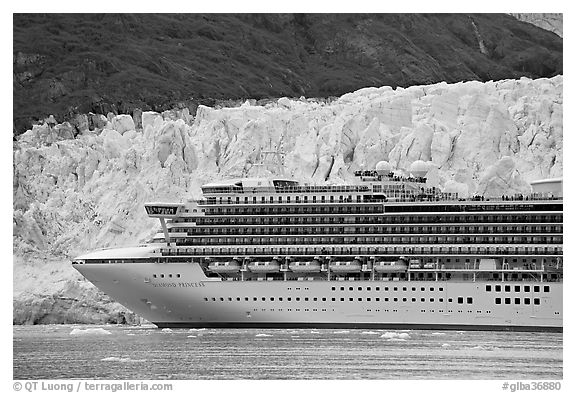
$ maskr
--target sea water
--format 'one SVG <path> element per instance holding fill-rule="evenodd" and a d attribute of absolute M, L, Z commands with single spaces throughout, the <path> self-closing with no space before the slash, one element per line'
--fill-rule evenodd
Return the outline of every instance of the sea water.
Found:
<path fill-rule="evenodd" d="M 120 326 L 43 325 L 39 326 L 13 326 L 13 379 L 20 379 L 226 379 L 508 379 L 550 380 L 563 378 L 562 334 L 534 332 L 501 332 L 351 329 L 159 329 L 153 326 Z"/>

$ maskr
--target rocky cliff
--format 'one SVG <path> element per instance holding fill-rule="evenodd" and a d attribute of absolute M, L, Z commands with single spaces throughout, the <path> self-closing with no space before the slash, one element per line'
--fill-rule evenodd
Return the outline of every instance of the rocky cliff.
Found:
<path fill-rule="evenodd" d="M 263 106 L 247 102 L 240 107 L 217 109 L 201 106 L 193 119 L 186 110 L 163 114 L 145 112 L 136 118 L 126 115 L 111 116 L 109 120 L 99 115 L 86 116 L 92 123 L 102 125 L 91 131 L 87 129 L 75 137 L 70 124 L 46 124 L 33 127 L 14 142 L 13 222 L 14 242 L 14 323 L 135 321 L 135 317 L 100 293 L 69 266 L 71 258 L 93 248 L 134 244 L 149 238 L 159 229 L 156 221 L 147 217 L 142 204 L 147 201 L 179 201 L 199 196 L 201 183 L 230 176 L 263 175 L 268 171 L 280 171 L 301 181 L 321 184 L 351 181 L 351 172 L 360 168 L 373 168 L 378 161 L 387 160 L 398 171 L 406 170 L 413 161 L 422 160 L 428 163 L 430 184 L 465 195 L 477 193 L 491 196 L 517 192 L 529 192 L 529 180 L 562 176 L 563 154 L 563 77 L 559 76 L 549 79 L 527 79 L 414 86 L 408 88 L 372 87 L 349 93 L 331 101 L 282 98 Z M 279 166 L 254 166 L 268 149 L 286 153 Z"/>
<path fill-rule="evenodd" d="M 534 25 L 546 30 L 548 30 L 556 34 L 561 37 L 563 37 L 563 13 L 512 13 L 511 15 L 520 20 Z"/>
<path fill-rule="evenodd" d="M 75 116 L 80 113 L 113 114 L 132 114 L 136 109 L 162 111 L 175 107 L 188 108 L 192 115 L 199 104 L 213 106 L 217 101 L 226 106 L 226 100 L 262 99 L 288 97 L 329 97 L 371 86 L 408 86 L 441 82 L 484 81 L 521 77 L 540 78 L 562 74 L 563 40 L 555 34 L 502 14 L 13 14 L 13 99 L 14 133 L 19 134 L 30 128 L 31 124 L 52 114 L 59 123 L 69 119 L 76 134 L 86 125 Z"/>

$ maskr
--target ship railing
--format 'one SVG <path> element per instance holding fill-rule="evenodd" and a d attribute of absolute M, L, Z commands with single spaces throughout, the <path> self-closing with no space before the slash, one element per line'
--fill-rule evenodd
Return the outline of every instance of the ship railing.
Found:
<path fill-rule="evenodd" d="M 387 245 L 363 243 L 365 244 L 300 244 L 296 245 L 274 244 L 263 245 L 259 244 L 231 245 L 222 244 L 195 246 L 182 244 L 177 247 L 160 248 L 160 252 L 168 255 L 209 254 L 236 255 L 257 254 L 278 256 L 285 255 L 306 255 L 317 256 L 340 255 L 352 255 L 356 256 L 369 255 L 441 255 L 530 255 L 534 254 L 541 255 L 561 255 L 563 251 L 563 244 L 524 244 L 520 243 L 516 244 L 509 243 L 497 244 L 477 244 L 465 245 L 457 243 L 440 246 L 436 244 L 420 244 L 408 245 L 404 243 L 391 243 Z"/>
<path fill-rule="evenodd" d="M 201 205 L 236 205 L 285 204 L 335 204 L 344 203 L 348 204 L 367 203 L 375 204 L 390 203 L 442 202 L 452 201 L 465 202 L 506 202 L 510 201 L 514 202 L 529 201 L 560 201 L 564 198 L 554 197 L 531 198 L 529 197 L 519 198 L 511 197 L 507 199 L 501 199 L 497 197 L 489 198 L 479 197 L 461 198 L 453 194 L 443 193 L 435 195 L 422 195 L 418 194 L 401 196 L 396 196 L 392 194 L 388 194 L 386 199 L 360 199 L 352 197 L 333 199 L 319 199 L 315 200 L 311 197 L 306 200 L 301 198 L 288 201 L 275 199 L 271 201 L 269 199 L 261 200 L 237 200 L 239 201 L 225 199 L 221 200 L 200 199 L 191 201 Z"/>

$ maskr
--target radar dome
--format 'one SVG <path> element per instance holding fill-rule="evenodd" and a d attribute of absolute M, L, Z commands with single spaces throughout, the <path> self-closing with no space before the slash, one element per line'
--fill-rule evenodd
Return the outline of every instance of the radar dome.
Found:
<path fill-rule="evenodd" d="M 391 169 L 391 165 L 386 161 L 381 161 L 376 164 L 376 170 L 379 175 L 386 175 L 390 173 Z"/>
<path fill-rule="evenodd" d="M 413 176 L 418 177 L 424 177 L 428 171 L 428 164 L 422 160 L 418 160 L 413 162 L 410 166 L 409 171 Z"/>

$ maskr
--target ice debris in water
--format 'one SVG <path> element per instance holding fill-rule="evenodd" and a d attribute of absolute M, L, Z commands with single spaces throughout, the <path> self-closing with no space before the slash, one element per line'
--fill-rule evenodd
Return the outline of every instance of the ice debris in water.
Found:
<path fill-rule="evenodd" d="M 256 334 L 255 338 L 256 337 L 272 337 L 272 335 L 263 333 L 259 334 Z"/>
<path fill-rule="evenodd" d="M 127 362 L 144 362 L 147 360 L 141 359 L 122 358 L 118 357 L 107 357 L 102 359 L 101 360 L 101 361 L 120 362 L 126 363 Z"/>
<path fill-rule="evenodd" d="M 386 332 L 380 336 L 381 338 L 394 339 L 400 339 L 404 341 L 410 338 L 410 336 L 409 334 L 404 332 L 400 333 L 394 332 Z"/>
<path fill-rule="evenodd" d="M 191 332 L 204 331 L 207 329 L 205 328 L 192 328 L 188 330 Z"/>
<path fill-rule="evenodd" d="M 163 327 L 162 332 L 171 333 L 172 331 L 172 329 L 170 328 L 164 328 Z"/>
<path fill-rule="evenodd" d="M 359 334 L 368 335 L 376 335 L 380 333 L 373 331 L 364 331 Z"/>
<path fill-rule="evenodd" d="M 447 333 L 441 332 L 434 332 L 430 334 L 434 335 L 444 335 Z"/>
<path fill-rule="evenodd" d="M 191 338 L 195 338 L 198 336 L 194 335 L 189 335 L 186 337 Z"/>
<path fill-rule="evenodd" d="M 112 334 L 112 333 L 102 328 L 89 328 L 85 329 L 75 328 L 70 332 L 70 335 L 108 335 Z"/>
<path fill-rule="evenodd" d="M 341 330 L 339 331 L 335 331 L 334 334 L 346 334 L 351 332 L 348 330 Z"/>
<path fill-rule="evenodd" d="M 442 346 L 443 347 L 450 347 L 451 345 L 447 343 L 443 343 Z"/>

